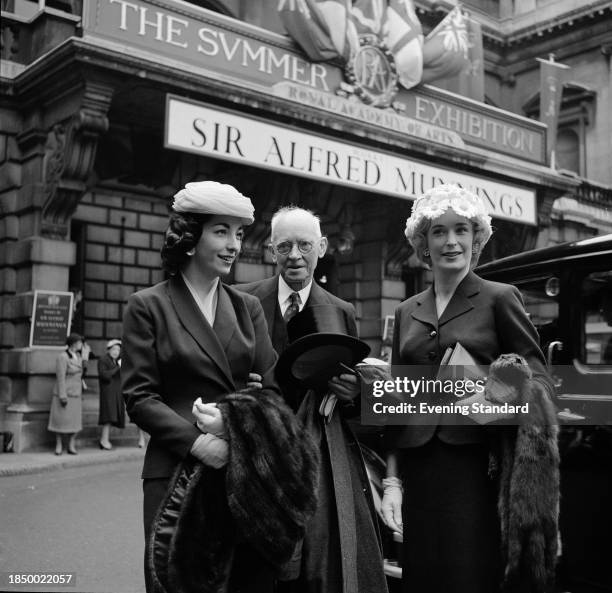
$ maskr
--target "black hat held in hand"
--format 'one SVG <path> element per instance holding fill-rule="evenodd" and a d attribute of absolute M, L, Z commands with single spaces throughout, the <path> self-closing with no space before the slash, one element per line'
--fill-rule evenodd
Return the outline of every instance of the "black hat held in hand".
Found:
<path fill-rule="evenodd" d="M 341 363 L 351 368 L 369 354 L 370 348 L 366 343 L 349 335 L 346 314 L 342 309 L 333 305 L 313 305 L 305 308 L 287 323 L 287 330 L 290 344 L 281 355 L 277 363 L 275 372 L 277 381 L 282 385 L 290 384 L 316 389 L 325 389 L 329 380 L 333 377 L 342 373 Z"/>

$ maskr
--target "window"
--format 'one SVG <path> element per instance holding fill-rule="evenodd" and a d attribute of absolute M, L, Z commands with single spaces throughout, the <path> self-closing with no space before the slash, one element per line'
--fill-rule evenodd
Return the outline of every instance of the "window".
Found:
<path fill-rule="evenodd" d="M 571 129 L 560 129 L 557 136 L 556 149 L 556 160 L 558 168 L 571 171 L 577 174 L 581 174 L 580 163 L 580 150 L 578 133 Z"/>
<path fill-rule="evenodd" d="M 587 364 L 594 365 L 612 365 L 612 270 L 590 273 L 582 282 L 580 299 L 584 308 L 582 328 L 582 343 L 581 360 Z"/>
<path fill-rule="evenodd" d="M 522 294 L 526 309 L 532 322 L 535 326 L 540 336 L 540 343 L 544 350 L 551 341 L 559 338 L 558 332 L 559 305 L 557 296 L 549 296 L 547 289 L 550 284 L 551 276 L 547 276 L 539 278 L 527 280 L 516 284 Z"/>
<path fill-rule="evenodd" d="M 2 11 L 18 15 L 27 19 L 31 19 L 39 10 L 39 3 L 35 0 L 2 0 L 1 5 Z"/>

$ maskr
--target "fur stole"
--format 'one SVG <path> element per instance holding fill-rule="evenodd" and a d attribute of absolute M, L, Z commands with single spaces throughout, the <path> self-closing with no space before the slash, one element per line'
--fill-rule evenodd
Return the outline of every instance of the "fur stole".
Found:
<path fill-rule="evenodd" d="M 509 391 L 515 393 L 514 403 L 522 404 L 529 403 L 529 414 L 520 414 L 517 425 L 490 427 L 489 432 L 492 442 L 492 468 L 499 481 L 498 509 L 501 523 L 502 559 L 504 570 L 502 591 L 528 593 L 545 593 L 553 591 L 558 540 L 559 476 L 558 428 L 555 410 L 547 383 L 532 377 L 526 362 L 521 356 L 510 354 L 501 357 L 490 366 L 490 379 L 487 385 L 487 399 L 494 401 L 508 400 Z M 499 389 L 502 398 L 496 398 L 494 393 L 503 383 L 507 389 Z"/>
<path fill-rule="evenodd" d="M 278 566 L 288 560 L 304 535 L 306 523 L 315 510 L 319 459 L 318 449 L 301 428 L 293 413 L 278 396 L 259 392 L 241 392 L 228 395 L 218 402 L 225 424 L 229 449 L 229 459 L 226 468 L 216 470 L 200 463 L 190 456 L 178 467 L 171 481 L 167 495 L 157 514 L 147 546 L 147 567 L 156 593 L 224 593 L 227 589 L 235 547 L 238 542 L 247 542 L 271 565 Z"/>

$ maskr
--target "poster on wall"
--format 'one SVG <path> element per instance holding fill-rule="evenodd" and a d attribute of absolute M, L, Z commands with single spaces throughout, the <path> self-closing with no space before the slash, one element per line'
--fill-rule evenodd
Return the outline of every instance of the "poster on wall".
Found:
<path fill-rule="evenodd" d="M 65 347 L 71 324 L 73 308 L 73 300 L 74 296 L 72 292 L 47 291 L 37 290 L 34 296 L 29 345 L 30 347 L 47 348 Z"/>

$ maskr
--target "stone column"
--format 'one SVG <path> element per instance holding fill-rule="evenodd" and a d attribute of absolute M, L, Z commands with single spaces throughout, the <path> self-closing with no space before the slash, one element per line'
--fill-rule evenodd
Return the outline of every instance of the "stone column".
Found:
<path fill-rule="evenodd" d="M 108 129 L 107 116 L 113 89 L 101 84 L 84 82 L 64 96 L 43 108 L 34 108 L 22 117 L 16 109 L 9 113 L 10 124 L 2 140 L 5 148 L 0 169 L 0 240 L 0 328 L 0 430 L 14 432 L 14 445 L 17 452 L 44 445 L 50 439 L 46 427 L 54 377 L 56 350 L 28 347 L 34 290 L 68 290 L 69 267 L 75 263 L 75 244 L 69 241 L 70 220 L 86 188 L 94 164 L 98 137 Z"/>

